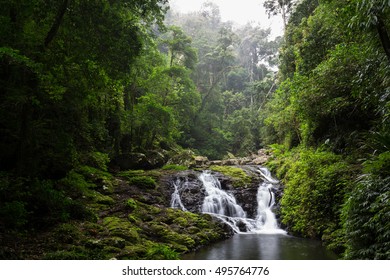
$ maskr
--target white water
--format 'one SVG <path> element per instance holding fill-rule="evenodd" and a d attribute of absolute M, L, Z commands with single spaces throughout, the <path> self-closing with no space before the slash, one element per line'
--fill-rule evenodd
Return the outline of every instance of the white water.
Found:
<path fill-rule="evenodd" d="M 216 178 L 208 172 L 206 171 L 201 174 L 199 178 L 202 182 L 207 194 L 204 200 L 202 207 L 202 213 L 209 213 L 236 218 L 246 218 L 246 214 L 240 205 L 238 205 L 234 196 L 228 193 L 221 189 L 221 185 L 217 178 Z"/>
<path fill-rule="evenodd" d="M 201 180 L 206 191 L 206 196 L 203 203 L 202 209 L 203 213 L 208 213 L 218 218 L 228 225 L 237 233 L 252 233 L 275 234 L 286 234 L 286 232 L 278 227 L 277 221 L 275 215 L 272 211 L 275 201 L 274 195 L 272 192 L 272 186 L 280 182 L 272 177 L 268 169 L 264 168 L 259 168 L 258 173 L 264 178 L 264 182 L 260 184 L 257 194 L 257 215 L 255 219 L 247 218 L 247 215 L 240 205 L 238 205 L 233 195 L 221 189 L 221 183 L 210 172 L 204 171 L 199 178 Z"/>
<path fill-rule="evenodd" d="M 179 189 L 180 188 L 184 185 L 185 186 L 187 186 L 188 182 L 188 180 L 186 180 L 183 182 L 179 179 L 177 179 L 174 183 L 173 181 L 174 191 L 171 198 L 171 208 L 176 208 L 180 209 L 184 211 L 187 211 L 181 200 Z"/>

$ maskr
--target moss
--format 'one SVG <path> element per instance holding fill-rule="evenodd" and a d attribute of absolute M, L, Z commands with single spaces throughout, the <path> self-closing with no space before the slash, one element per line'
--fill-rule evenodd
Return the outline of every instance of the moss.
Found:
<path fill-rule="evenodd" d="M 129 179 L 136 176 L 141 176 L 145 175 L 145 171 L 143 170 L 128 170 L 126 171 L 122 171 L 118 173 L 118 176 L 128 179 Z"/>
<path fill-rule="evenodd" d="M 93 191 L 91 191 L 86 193 L 86 197 L 87 197 L 93 201 L 91 202 L 94 202 L 98 204 L 108 205 L 112 205 L 115 203 L 114 199 L 109 196 L 101 194 L 101 193 Z"/>
<path fill-rule="evenodd" d="M 129 178 L 128 181 L 129 184 L 145 188 L 152 189 L 156 187 L 156 181 L 152 178 L 148 176 L 134 176 L 136 177 Z"/>
<path fill-rule="evenodd" d="M 88 189 L 94 188 L 97 186 L 96 185 L 92 183 L 87 181 L 83 175 L 79 173 L 74 170 L 71 170 L 67 175 L 67 176 L 59 181 L 60 184 L 64 185 L 66 189 L 70 190 L 73 193 L 79 196 L 79 195 L 83 195 Z"/>
<path fill-rule="evenodd" d="M 246 173 L 243 169 L 237 167 L 231 166 L 210 166 L 210 170 L 215 171 L 221 173 L 226 176 L 230 177 L 233 181 L 232 183 L 234 187 L 246 187 L 250 185 L 252 181 L 251 177 L 248 175 Z"/>
<path fill-rule="evenodd" d="M 75 225 L 67 223 L 66 223 L 58 225 L 55 229 L 54 229 L 52 237 L 53 237 L 58 241 L 62 243 L 70 244 L 78 242 L 82 237 L 82 233 L 81 233 L 79 228 Z"/>
<path fill-rule="evenodd" d="M 140 229 L 131 224 L 130 222 L 124 219 L 122 219 L 118 217 L 107 217 L 103 219 L 103 225 L 109 232 L 111 236 L 121 237 L 127 241 L 136 243 L 137 242 L 138 242 L 140 238 L 138 232 Z"/>
<path fill-rule="evenodd" d="M 177 218 L 172 222 L 175 222 L 173 223 L 182 227 L 185 227 L 189 225 L 189 221 L 183 217 L 179 217 Z"/>
<path fill-rule="evenodd" d="M 131 198 L 127 200 L 126 203 L 126 207 L 131 210 L 133 210 L 137 209 L 138 206 L 136 201 L 133 199 Z"/>
<path fill-rule="evenodd" d="M 126 240 L 124 238 L 113 236 L 115 237 L 106 238 L 104 241 L 104 243 L 106 246 L 118 248 L 122 249 L 125 248 L 126 244 Z"/>
<path fill-rule="evenodd" d="M 110 194 L 113 192 L 114 188 L 115 185 L 113 176 L 109 173 L 103 170 L 89 166 L 81 166 L 76 169 L 78 173 L 82 174 L 86 180 L 90 183 L 94 184 L 95 187 L 99 187 L 99 191 L 100 191 L 106 194 Z"/>
<path fill-rule="evenodd" d="M 46 253 L 43 257 L 44 259 L 51 260 L 86 260 L 90 259 L 101 260 L 112 258 L 110 257 L 112 256 L 103 250 L 99 249 L 89 249 L 82 246 L 71 246 L 71 247 L 64 249 L 52 252 Z"/>
<path fill-rule="evenodd" d="M 127 217 L 130 222 L 133 223 L 138 223 L 139 221 L 139 220 L 135 215 L 131 214 L 130 213 Z"/>
<path fill-rule="evenodd" d="M 174 250 L 168 246 L 163 244 L 157 244 L 153 246 L 152 246 L 147 250 L 146 257 L 147 259 L 160 260 L 175 260 L 179 259 L 179 254 Z"/>
<path fill-rule="evenodd" d="M 162 170 L 169 170 L 180 171 L 184 171 L 188 169 L 186 166 L 173 164 L 168 164 L 164 166 L 163 165 Z"/>

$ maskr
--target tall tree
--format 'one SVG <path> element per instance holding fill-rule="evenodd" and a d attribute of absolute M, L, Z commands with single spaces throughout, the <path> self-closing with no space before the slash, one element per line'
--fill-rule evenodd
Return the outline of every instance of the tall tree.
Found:
<path fill-rule="evenodd" d="M 262 4 L 265 8 L 269 15 L 274 15 L 281 14 L 284 26 L 285 31 L 287 26 L 289 16 L 293 8 L 295 1 L 293 0 L 267 0 Z"/>

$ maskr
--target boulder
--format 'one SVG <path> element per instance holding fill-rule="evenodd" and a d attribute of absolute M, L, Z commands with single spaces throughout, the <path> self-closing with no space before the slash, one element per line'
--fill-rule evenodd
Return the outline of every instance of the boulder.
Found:
<path fill-rule="evenodd" d="M 196 156 L 194 157 L 195 163 L 195 165 L 200 167 L 201 166 L 209 165 L 208 164 L 209 161 L 207 157 L 203 156 Z"/>
<path fill-rule="evenodd" d="M 152 169 L 161 168 L 166 162 L 165 156 L 161 152 L 155 151 L 149 151 L 145 153 L 147 154 L 141 153 L 137 153 L 137 152 L 122 154 L 118 156 L 113 159 L 112 164 L 116 166 L 121 170 L 135 170 L 139 169 L 148 170 Z"/>
<path fill-rule="evenodd" d="M 128 153 L 126 154 L 122 154 L 116 157 L 112 160 L 112 164 L 120 168 L 120 170 L 141 169 L 145 169 L 145 167 L 149 165 L 146 155 L 142 153 Z"/>
<path fill-rule="evenodd" d="M 181 201 L 186 209 L 187 210 L 194 213 L 200 213 L 202 209 L 202 205 L 205 195 L 205 190 L 202 185 L 202 182 L 198 178 L 200 173 L 192 170 L 183 171 L 178 173 L 173 177 L 169 179 L 171 186 L 171 193 L 173 193 L 174 185 L 175 183 L 178 187 Z"/>

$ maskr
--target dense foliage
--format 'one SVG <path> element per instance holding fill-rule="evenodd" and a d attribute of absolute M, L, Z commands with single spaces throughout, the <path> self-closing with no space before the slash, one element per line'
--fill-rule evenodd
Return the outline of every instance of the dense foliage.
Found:
<path fill-rule="evenodd" d="M 297 2 L 289 20 L 280 54 L 280 86 L 262 113 L 266 127 L 263 139 L 269 144 L 276 142 L 284 146 L 276 146 L 279 156 L 279 173 L 287 187 L 282 202 L 282 220 L 292 231 L 305 236 L 322 237 L 329 245 L 347 258 L 378 259 L 389 259 L 390 232 L 386 222 L 390 213 L 389 208 L 389 117 L 390 102 L 389 98 L 390 80 L 389 48 L 390 4 L 386 1 L 317 1 L 305 0 Z"/>

